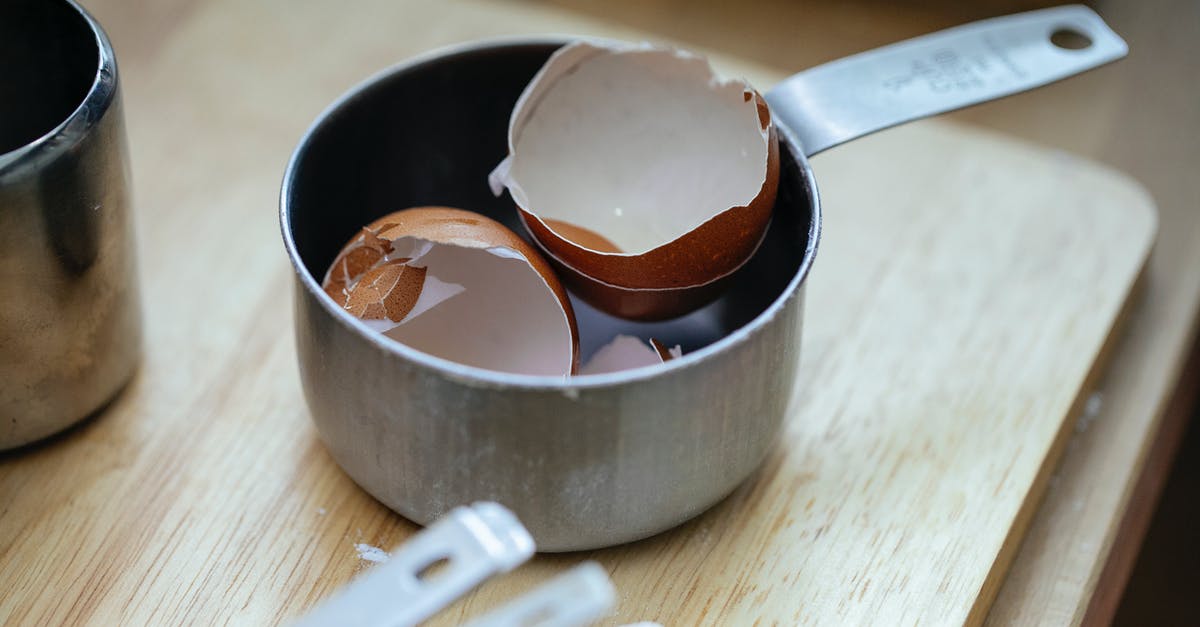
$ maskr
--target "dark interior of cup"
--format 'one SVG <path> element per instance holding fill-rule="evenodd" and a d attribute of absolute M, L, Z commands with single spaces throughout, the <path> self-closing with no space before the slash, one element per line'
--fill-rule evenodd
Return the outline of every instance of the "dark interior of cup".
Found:
<path fill-rule="evenodd" d="M 32 142 L 53 130 L 73 113 L 84 100 L 95 80 L 99 65 L 99 49 L 96 36 L 88 23 L 77 9 L 62 0 L 0 0 L 0 153 L 9 152 Z"/>
<path fill-rule="evenodd" d="M 284 190 L 289 224 L 300 258 L 310 274 L 320 282 L 337 252 L 362 226 L 387 213 L 412 206 L 444 205 L 477 211 L 503 223 L 528 239 L 507 193 L 497 199 L 488 188 L 487 175 L 506 156 L 509 115 L 522 90 L 557 46 L 531 43 L 481 47 L 413 65 L 391 73 L 352 95 L 327 115 L 300 147 L 288 189 Z M 714 342 L 752 320 L 780 296 L 799 269 L 809 243 L 813 213 L 802 159 L 786 143 L 781 153 L 781 179 L 773 222 L 758 252 L 731 282 L 734 286 L 717 301 L 687 316 L 666 322 L 640 323 L 613 318 L 573 298 L 581 334 L 581 352 L 584 359 L 618 333 L 652 337 L 690 352 Z"/>

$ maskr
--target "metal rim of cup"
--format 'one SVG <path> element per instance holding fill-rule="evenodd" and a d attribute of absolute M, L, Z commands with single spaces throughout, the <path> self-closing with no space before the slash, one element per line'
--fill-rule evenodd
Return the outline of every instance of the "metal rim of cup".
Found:
<path fill-rule="evenodd" d="M 109 39 L 97 21 L 83 8 L 73 0 L 61 0 L 77 13 L 94 36 L 97 50 L 98 62 L 92 82 L 84 97 L 68 116 L 51 129 L 30 142 L 6 152 L 0 152 L 0 180 L 35 170 L 61 153 L 71 149 L 86 137 L 88 130 L 96 124 L 109 108 L 116 95 L 118 80 L 114 53 Z"/>
<path fill-rule="evenodd" d="M 317 297 L 328 314 L 382 351 L 400 356 L 423 367 L 468 384 L 526 389 L 587 389 L 608 387 L 660 376 L 665 373 L 689 367 L 717 357 L 729 347 L 745 341 L 747 337 L 771 323 L 783 308 L 786 300 L 798 293 L 809 272 L 817 251 L 822 221 L 819 195 L 811 167 L 791 132 L 785 127 L 779 126 L 781 141 L 792 154 L 808 185 L 811 208 L 811 220 L 799 266 L 787 285 L 771 303 L 748 323 L 709 345 L 659 365 L 612 373 L 561 377 L 506 373 L 461 364 L 416 350 L 377 333 L 343 309 L 334 306 L 305 265 L 292 234 L 290 199 L 297 171 L 316 133 L 347 104 L 365 95 L 376 85 L 416 67 L 445 60 L 458 55 L 485 51 L 515 45 L 566 45 L 572 38 L 551 37 L 501 37 L 438 48 L 398 63 L 374 74 L 345 92 L 320 113 L 304 133 L 289 159 L 281 187 L 279 216 L 281 232 L 289 259 L 303 287 Z"/>

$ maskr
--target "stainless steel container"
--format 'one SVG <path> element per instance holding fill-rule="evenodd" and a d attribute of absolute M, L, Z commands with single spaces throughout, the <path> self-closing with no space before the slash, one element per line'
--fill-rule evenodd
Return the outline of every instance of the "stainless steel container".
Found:
<path fill-rule="evenodd" d="M 414 521 L 427 524 L 457 505 L 486 499 L 511 507 L 544 551 L 587 549 L 631 541 L 677 525 L 714 504 L 752 474 L 779 434 L 799 369 L 803 286 L 817 248 L 821 208 L 807 155 L 887 126 L 1036 86 L 1124 56 L 1125 46 L 1090 10 L 1077 7 L 1010 17 L 951 30 L 822 66 L 788 79 L 766 96 L 781 128 L 781 181 L 772 223 L 758 252 L 718 301 L 686 317 L 664 323 L 637 323 L 613 319 L 576 300 L 585 355 L 618 331 L 682 342 L 685 356 L 653 368 L 564 379 L 512 375 L 470 368 L 418 352 L 375 333 L 325 297 L 317 281 L 348 236 L 380 215 L 412 205 L 447 205 L 479 211 L 520 231 L 510 200 L 493 198 L 486 174 L 503 156 L 509 114 L 524 86 L 564 39 L 483 43 L 437 52 L 386 71 L 347 94 L 324 113 L 300 143 L 285 174 L 281 199 L 282 236 L 296 271 L 295 327 L 303 389 L 321 436 L 340 466 L 380 501 Z M 1082 52 L 1061 50 L 1050 43 L 1050 34 L 1065 27 L 1078 30 L 1094 43 Z"/>
<path fill-rule="evenodd" d="M 62 0 L 7 0 L 0 5 L 0 191 L 0 449 L 18 446 L 55 433 L 98 410 L 133 374 L 140 355 L 140 315 L 136 279 L 126 144 L 116 65 L 110 42 L 94 19 L 74 3 Z"/>

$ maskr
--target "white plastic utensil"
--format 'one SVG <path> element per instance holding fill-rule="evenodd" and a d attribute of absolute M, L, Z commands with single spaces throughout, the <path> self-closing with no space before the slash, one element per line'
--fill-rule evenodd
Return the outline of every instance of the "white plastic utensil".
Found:
<path fill-rule="evenodd" d="M 393 551 L 385 562 L 369 570 L 297 622 L 294 627 L 407 627 L 424 621 L 490 577 L 509 571 L 528 560 L 535 551 L 533 539 L 511 511 L 496 503 L 482 502 L 455 509 Z M 614 588 L 603 568 L 595 562 L 586 562 L 469 624 L 473 627 L 581 627 L 607 615 L 615 600 Z"/>
<path fill-rule="evenodd" d="M 583 627 L 607 615 L 615 600 L 615 590 L 605 570 L 596 562 L 588 561 L 579 565 L 498 609 L 468 623 L 466 627 Z"/>
<path fill-rule="evenodd" d="M 429 526 L 393 552 L 387 562 L 371 569 L 302 618 L 295 627 L 397 627 L 414 625 L 428 618 L 491 576 L 509 571 L 528 560 L 535 551 L 533 539 L 511 511 L 495 503 L 482 502 L 466 507 L 458 507 Z"/>

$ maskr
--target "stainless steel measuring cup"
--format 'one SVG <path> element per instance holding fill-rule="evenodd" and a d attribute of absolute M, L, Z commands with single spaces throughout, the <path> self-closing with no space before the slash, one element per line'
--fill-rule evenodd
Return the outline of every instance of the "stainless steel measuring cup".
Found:
<path fill-rule="evenodd" d="M 838 61 L 795 75 L 766 95 L 781 129 L 781 180 L 771 225 L 757 253 L 720 299 L 687 317 L 660 323 L 636 323 L 612 318 L 576 301 L 584 356 L 619 331 L 682 343 L 685 356 L 652 368 L 566 379 L 513 375 L 467 367 L 412 350 L 373 332 L 326 297 L 317 282 L 349 234 L 384 213 L 412 205 L 447 205 L 473 209 L 518 229 L 514 206 L 491 196 L 486 175 L 506 152 L 505 137 L 511 107 L 531 77 L 565 39 L 513 40 L 467 45 L 432 53 L 390 69 L 349 92 L 323 114 L 300 142 L 284 176 L 280 210 L 284 244 L 296 271 L 296 334 L 302 382 L 314 420 L 333 457 L 358 483 L 385 504 L 414 521 L 427 523 L 460 504 L 492 499 L 514 510 L 545 552 L 595 548 L 646 537 L 694 517 L 729 493 L 758 467 L 780 431 L 798 371 L 804 281 L 813 260 L 820 231 L 820 203 L 807 155 L 887 126 L 1028 89 L 1123 57 L 1126 45 L 1085 7 L 1064 7 L 975 23 Z M 1051 43 L 1066 31 L 1090 42 L 1076 51 Z"/>
<path fill-rule="evenodd" d="M 76 4 L 66 0 L 6 0 L 0 4 L 0 450 L 25 444 L 59 431 L 101 407 L 130 377 L 139 358 L 140 322 L 130 209 L 127 156 L 115 58 L 109 41 L 95 20 Z"/>

